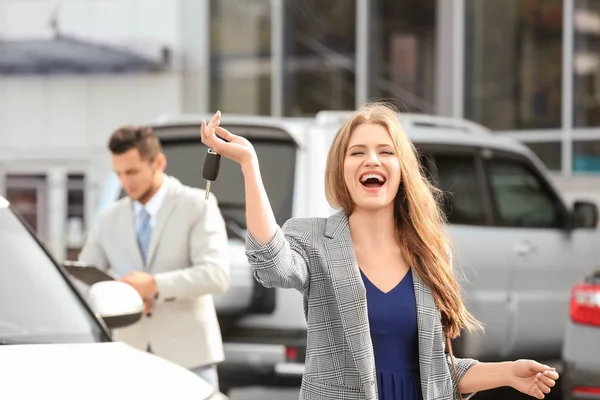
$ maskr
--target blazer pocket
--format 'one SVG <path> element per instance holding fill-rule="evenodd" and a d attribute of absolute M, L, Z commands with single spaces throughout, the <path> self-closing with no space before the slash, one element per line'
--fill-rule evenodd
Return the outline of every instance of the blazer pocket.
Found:
<path fill-rule="evenodd" d="M 334 400 L 335 399 L 364 399 L 365 397 L 363 392 L 360 387 L 343 385 L 321 380 L 316 380 L 305 376 L 302 380 L 302 384 L 301 389 L 305 396 L 310 399 Z"/>

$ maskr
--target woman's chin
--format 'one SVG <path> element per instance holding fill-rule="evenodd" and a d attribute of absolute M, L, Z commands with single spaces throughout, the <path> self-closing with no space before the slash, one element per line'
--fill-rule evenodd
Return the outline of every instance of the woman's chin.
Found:
<path fill-rule="evenodd" d="M 394 199 L 387 196 L 379 195 L 381 196 L 361 196 L 353 201 L 355 201 L 356 208 L 373 211 L 393 206 Z"/>

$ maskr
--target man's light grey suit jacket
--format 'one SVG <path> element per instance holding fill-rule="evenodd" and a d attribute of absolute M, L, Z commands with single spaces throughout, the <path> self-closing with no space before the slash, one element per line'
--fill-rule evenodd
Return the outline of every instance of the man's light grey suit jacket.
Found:
<path fill-rule="evenodd" d="M 150 240 L 147 265 L 144 266 L 137 241 L 134 224 L 133 203 L 128 197 L 120 199 L 105 212 L 91 231 L 78 260 L 115 272 L 137 268 L 154 275 L 160 295 L 151 316 L 131 326 L 114 331 L 115 338 L 145 351 L 150 344 L 153 353 L 188 368 L 220 362 L 224 359 L 222 339 L 214 305 L 212 294 L 224 292 L 229 286 L 228 240 L 224 221 L 213 195 L 206 202 L 204 190 L 189 187 L 172 177 L 167 177 L 170 181 L 167 194 L 157 216 Z"/>
<path fill-rule="evenodd" d="M 365 288 L 361 279 L 352 244 L 347 216 L 341 211 L 328 218 L 291 219 L 280 228 L 270 243 L 262 245 L 248 232 L 246 246 L 246 254 L 252 265 L 256 279 L 266 287 L 294 288 L 303 293 L 305 315 L 308 327 L 307 350 L 304 374 L 301 387 L 300 398 L 308 400 L 359 399 L 377 399 L 377 389 L 374 358 L 369 328 Z M 441 315 L 430 290 L 418 276 L 414 274 L 414 288 L 417 307 L 420 373 L 424 400 L 449 400 L 455 397 L 457 385 L 448 356 L 445 352 L 445 341 L 441 324 Z M 470 359 L 455 359 L 458 381 L 469 368 L 478 361 Z M 462 395 L 465 400 L 474 394 Z"/>

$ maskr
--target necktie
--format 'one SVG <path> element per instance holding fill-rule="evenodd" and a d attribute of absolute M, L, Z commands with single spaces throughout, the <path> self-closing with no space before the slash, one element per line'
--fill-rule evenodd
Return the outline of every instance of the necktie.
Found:
<path fill-rule="evenodd" d="M 146 264 L 150 238 L 151 234 L 150 214 L 143 208 L 139 214 L 139 221 L 137 229 L 137 235 L 138 243 L 141 253 L 144 264 Z"/>

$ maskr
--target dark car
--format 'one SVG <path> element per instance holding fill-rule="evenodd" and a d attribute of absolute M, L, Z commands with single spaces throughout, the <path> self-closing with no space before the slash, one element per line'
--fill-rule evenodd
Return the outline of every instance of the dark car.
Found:
<path fill-rule="evenodd" d="M 584 281 L 574 286 L 571 292 L 570 309 L 570 316 L 567 326 L 562 355 L 564 369 L 561 376 L 563 391 L 563 400 L 600 399 L 600 269 L 586 277 Z"/>

